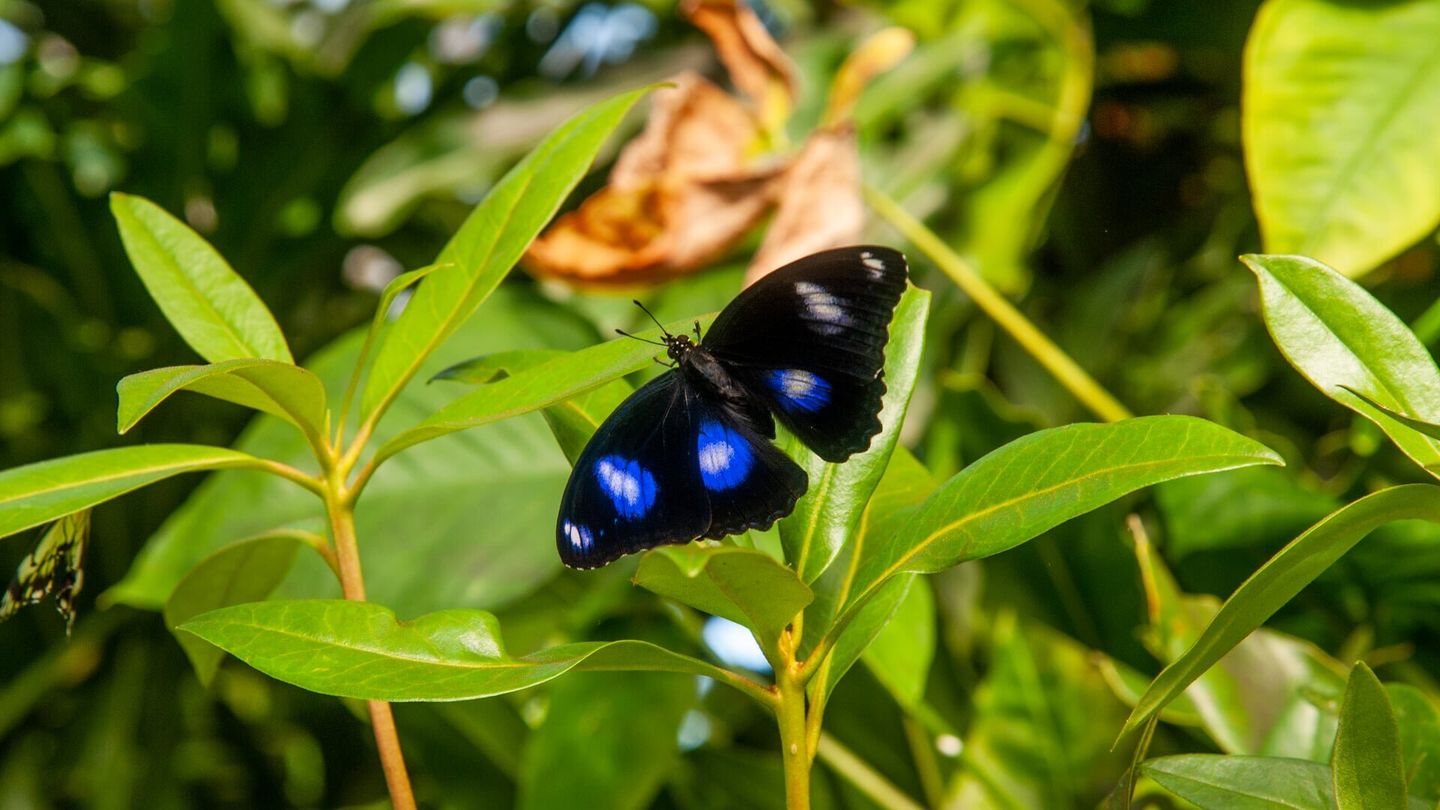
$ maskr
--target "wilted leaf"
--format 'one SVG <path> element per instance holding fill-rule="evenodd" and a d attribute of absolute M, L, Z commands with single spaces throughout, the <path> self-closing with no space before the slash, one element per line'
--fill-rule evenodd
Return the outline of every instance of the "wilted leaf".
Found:
<path fill-rule="evenodd" d="M 859 155 L 853 126 L 846 124 L 834 129 L 822 129 L 813 133 L 789 165 L 774 188 L 780 207 L 747 271 L 746 282 L 750 284 L 772 271 L 792 261 L 821 250 L 854 244 L 859 241 L 865 218 L 861 196 Z"/>
<path fill-rule="evenodd" d="M 748 97 L 766 121 L 782 120 L 795 96 L 794 68 L 788 57 L 769 34 L 764 25 L 743 0 L 686 0 L 681 6 L 681 12 L 709 36 L 734 85 Z"/>

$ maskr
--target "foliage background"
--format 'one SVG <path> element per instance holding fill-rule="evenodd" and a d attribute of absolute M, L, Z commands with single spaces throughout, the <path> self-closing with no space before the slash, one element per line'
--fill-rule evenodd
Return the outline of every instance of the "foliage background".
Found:
<path fill-rule="evenodd" d="M 918 657 L 906 684 L 858 667 L 842 684 L 827 720 L 831 735 L 916 801 L 967 800 L 1000 806 L 1092 806 L 1111 789 L 1127 758 L 1107 750 L 1126 713 L 1120 672 L 1158 669 L 1144 642 L 1173 624 L 1149 621 L 1180 604 L 1174 593 L 1226 595 L 1286 540 L 1340 503 L 1380 484 L 1420 479 L 1406 460 L 1289 370 L 1262 327 L 1251 277 L 1233 257 L 1262 247 L 1241 150 L 1241 55 L 1259 3 L 1172 4 L 1109 0 L 1081 9 L 1056 0 L 766 5 L 811 90 L 822 88 L 858 35 L 887 21 L 914 29 L 922 45 L 902 69 L 878 81 L 856 112 L 867 173 L 934 227 L 1136 413 L 1199 413 L 1279 449 L 1290 465 L 1180 481 L 1080 519 L 1012 552 L 932 578 L 934 600 L 912 599 L 897 620 L 914 635 L 881 655 Z M 134 370 L 193 361 L 128 267 L 104 195 L 118 188 L 156 200 L 206 235 L 275 311 L 298 357 L 309 357 L 367 319 L 376 298 L 366 273 L 426 264 L 491 181 L 540 134 L 585 102 L 710 60 L 701 38 L 664 3 L 619 6 L 470 2 L 18 2 L 0 3 L 0 258 L 0 468 L 131 441 L 227 442 L 246 426 L 240 410 L 201 398 L 180 398 L 121 440 L 111 419 L 114 381 Z M 328 806 L 373 804 L 384 794 L 367 730 L 347 705 L 278 684 L 232 663 L 207 693 L 155 612 L 93 603 L 123 578 L 152 534 L 221 535 L 273 503 L 233 487 L 218 515 L 161 528 L 200 481 L 182 477 L 97 510 L 81 620 L 70 643 L 52 612 L 32 608 L 0 628 L 0 806 Z M 583 674 L 503 700 L 396 708 L 421 795 L 444 806 L 563 806 L 568 791 L 599 787 L 614 807 L 770 806 L 781 797 L 773 727 L 742 699 L 671 676 Z M 596 574 L 561 573 L 550 547 L 552 511 L 568 468 L 537 415 L 438 442 L 429 463 L 405 469 L 414 487 L 375 507 L 385 573 L 371 575 L 372 598 L 408 615 L 453 605 L 497 610 L 512 649 L 570 637 L 702 640 L 661 601 L 628 585 L 633 563 Z M 1238 670 L 1223 720 L 1163 726 L 1152 753 L 1223 750 L 1328 758 L 1328 744 L 1246 700 L 1246 691 L 1288 662 L 1319 669 L 1364 656 L 1386 680 L 1412 683 L 1433 713 L 1440 535 L 1432 525 L 1395 524 L 1360 546 L 1270 623 L 1300 641 Z M 1031 430 L 1090 417 L 912 250 L 919 283 L 936 292 L 926 366 L 905 441 L 938 477 Z M 580 348 L 628 317 L 626 297 L 564 296 L 517 273 L 448 348 L 448 360 L 509 348 Z M 1429 237 L 1369 273 L 1364 283 L 1432 343 L 1436 245 Z M 743 252 L 732 265 L 657 292 L 662 319 L 717 309 L 738 288 Z M 1094 85 L 1080 134 L 1056 153 L 1047 113 L 1066 80 Z M 864 808 L 872 803 L 834 763 L 817 770 L 817 805 Z M 584 49 L 565 72 L 565 32 L 586 18 L 609 33 L 610 53 Z M 1156 546 L 1147 596 L 1125 516 L 1137 511 Z M 1093 67 L 1066 46 L 1066 36 L 1093 34 Z M 1298 678 L 1333 699 L 1343 679 Z M 0 545 L 0 570 L 11 570 L 27 549 Z"/>

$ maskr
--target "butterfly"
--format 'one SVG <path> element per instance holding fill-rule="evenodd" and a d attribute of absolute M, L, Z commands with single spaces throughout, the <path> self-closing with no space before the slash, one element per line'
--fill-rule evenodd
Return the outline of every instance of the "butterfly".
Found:
<path fill-rule="evenodd" d="M 22 560 L 10 585 L 0 598 L 0 621 L 7 619 L 23 607 L 37 603 L 49 595 L 54 594 L 57 609 L 66 622 L 66 631 L 68 636 L 75 621 L 75 601 L 83 585 L 83 559 L 90 532 L 90 511 L 86 510 L 60 518 L 43 533 L 35 548 Z"/>
<path fill-rule="evenodd" d="M 673 367 L 624 400 L 598 429 L 575 462 L 557 517 L 556 540 L 561 561 L 572 568 L 595 568 L 640 550 L 766 528 L 789 513 L 809 486 L 805 471 L 773 443 L 777 420 L 824 460 L 838 463 L 867 448 L 881 428 L 879 414 L 885 389 L 882 371 L 889 324 L 907 282 L 907 265 L 900 252 L 880 246 L 856 246 L 818 252 L 776 270 L 744 290 L 721 311 L 704 337 L 665 333 L 661 341 Z"/>

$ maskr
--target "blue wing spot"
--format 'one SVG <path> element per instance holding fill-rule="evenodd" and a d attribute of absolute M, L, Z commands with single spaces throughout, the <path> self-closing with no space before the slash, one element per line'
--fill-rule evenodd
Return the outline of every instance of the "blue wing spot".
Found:
<path fill-rule="evenodd" d="M 595 473 L 602 490 L 611 500 L 620 516 L 627 519 L 637 519 L 643 517 L 653 506 L 656 499 L 657 485 L 654 475 L 634 460 L 627 460 L 617 455 L 601 457 L 595 466 Z"/>
<path fill-rule="evenodd" d="M 754 455 L 749 442 L 736 431 L 715 421 L 706 421 L 700 425 L 697 442 L 698 461 L 704 486 L 713 491 L 729 490 L 743 483 L 754 464 Z"/>
<path fill-rule="evenodd" d="M 800 369 L 776 369 L 769 372 L 765 381 L 778 395 L 781 406 L 788 410 L 796 410 L 812 413 L 817 411 L 829 403 L 831 396 L 831 385 L 823 378 L 811 372 Z"/>
<path fill-rule="evenodd" d="M 563 524 L 563 532 L 576 552 L 584 554 L 594 549 L 594 538 L 592 532 L 587 526 L 575 524 L 566 519 Z"/>

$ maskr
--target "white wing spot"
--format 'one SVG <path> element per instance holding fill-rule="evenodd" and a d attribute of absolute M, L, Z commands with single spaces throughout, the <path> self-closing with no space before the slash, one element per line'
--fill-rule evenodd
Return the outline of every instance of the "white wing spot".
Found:
<path fill-rule="evenodd" d="M 608 490 L 618 498 L 633 506 L 639 502 L 641 490 L 640 482 L 637 477 L 618 467 L 607 460 L 602 460 L 598 466 L 599 475 Z"/>
<path fill-rule="evenodd" d="M 729 468 L 731 461 L 735 454 L 735 449 L 726 441 L 716 441 L 707 444 L 699 450 L 699 463 L 702 471 L 710 475 L 716 475 Z"/>
<path fill-rule="evenodd" d="M 816 320 L 820 321 L 822 325 L 815 328 L 823 334 L 831 335 L 841 333 L 845 328 L 853 325 L 853 321 L 844 310 L 845 301 L 828 292 L 821 286 L 808 282 L 796 282 L 795 287 L 796 291 L 801 297 L 809 314 Z"/>

